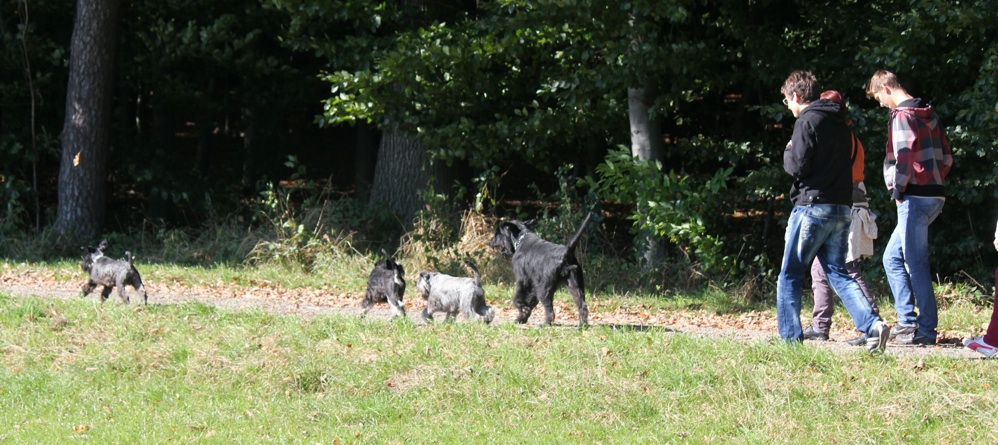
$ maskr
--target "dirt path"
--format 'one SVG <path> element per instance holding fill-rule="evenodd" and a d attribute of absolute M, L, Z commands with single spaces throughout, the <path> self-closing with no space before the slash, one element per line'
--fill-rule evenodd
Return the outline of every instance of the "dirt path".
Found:
<path fill-rule="evenodd" d="M 276 287 L 264 282 L 252 283 L 248 286 L 238 284 L 192 285 L 181 282 L 146 284 L 150 304 L 172 304 L 198 302 L 225 310 L 247 310 L 256 309 L 274 313 L 311 317 L 330 314 L 360 315 L 358 304 L 362 295 L 310 288 L 289 289 Z M 619 304 L 611 299 L 589 298 L 590 324 L 637 329 L 659 329 L 716 339 L 722 338 L 748 342 L 776 341 L 776 320 L 772 313 L 759 311 L 730 314 L 684 311 L 664 311 Z M 58 278 L 52 272 L 36 271 L 15 271 L 6 265 L 0 273 L 0 293 L 21 297 L 30 296 L 67 299 L 80 297 L 80 283 Z M 887 354 L 899 356 L 943 356 L 958 359 L 980 359 L 980 355 L 963 347 L 955 336 L 944 333 L 941 344 L 934 347 L 915 347 L 889 344 Z M 832 331 L 832 341 L 807 343 L 842 353 L 854 352 L 862 349 L 847 345 L 844 341 L 854 336 L 851 330 Z M 577 323 L 574 306 L 567 300 L 555 303 L 556 327 L 574 327 Z M 496 323 L 510 323 L 516 313 L 509 301 L 489 298 L 497 313 Z M 422 301 L 407 294 L 406 303 L 410 319 L 419 324 L 423 323 L 419 315 L 424 306 Z M 386 304 L 371 310 L 368 317 L 388 319 L 390 313 Z M 122 304 L 114 291 L 106 304 Z M 531 319 L 532 327 L 541 317 L 536 313 Z M 95 292 L 87 298 L 96 299 L 100 296 Z"/>

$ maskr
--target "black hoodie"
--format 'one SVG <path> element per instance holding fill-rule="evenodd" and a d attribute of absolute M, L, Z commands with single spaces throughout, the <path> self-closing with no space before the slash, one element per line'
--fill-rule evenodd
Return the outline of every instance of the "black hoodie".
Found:
<path fill-rule="evenodd" d="M 813 102 L 802 110 L 795 124 L 792 138 L 784 153 L 784 170 L 795 178 L 790 194 L 790 198 L 794 205 L 826 204 L 852 205 L 851 134 L 840 111 L 840 105 L 825 99 L 820 99 Z"/>

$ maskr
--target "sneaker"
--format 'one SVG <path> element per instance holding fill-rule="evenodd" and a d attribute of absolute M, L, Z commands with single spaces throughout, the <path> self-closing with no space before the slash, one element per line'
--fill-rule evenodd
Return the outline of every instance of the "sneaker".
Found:
<path fill-rule="evenodd" d="M 891 331 L 890 336 L 890 340 L 895 340 L 896 337 L 904 335 L 913 335 L 916 330 L 916 326 L 903 326 L 895 324 Z"/>
<path fill-rule="evenodd" d="M 987 358 L 992 357 L 998 352 L 998 348 L 990 345 L 983 340 L 983 337 L 974 337 L 972 338 L 967 338 L 963 340 L 963 344 L 968 348 L 982 354 Z"/>
<path fill-rule="evenodd" d="M 853 346 L 865 346 L 867 343 L 868 335 L 861 333 L 856 337 L 846 341 L 847 344 Z"/>
<path fill-rule="evenodd" d="M 882 321 L 877 320 L 874 324 L 866 341 L 866 345 L 870 353 L 882 353 L 885 351 L 887 342 L 890 336 L 891 328 Z"/>
<path fill-rule="evenodd" d="M 827 333 L 823 333 L 814 329 L 810 324 L 803 332 L 803 338 L 806 340 L 810 340 L 825 341 L 829 340 L 829 336 Z"/>
<path fill-rule="evenodd" d="M 932 338 L 924 337 L 915 337 L 915 332 L 899 335 L 893 340 L 900 345 L 928 346 L 932 346 L 936 344 L 936 339 Z"/>

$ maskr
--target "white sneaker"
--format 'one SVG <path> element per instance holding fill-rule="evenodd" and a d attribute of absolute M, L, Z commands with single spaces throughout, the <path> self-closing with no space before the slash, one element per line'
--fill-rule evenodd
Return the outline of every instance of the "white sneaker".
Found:
<path fill-rule="evenodd" d="M 986 357 L 991 357 L 998 353 L 998 348 L 995 347 L 985 342 L 982 337 L 975 337 L 971 338 L 965 338 L 962 343 L 968 348 L 982 354 Z"/>

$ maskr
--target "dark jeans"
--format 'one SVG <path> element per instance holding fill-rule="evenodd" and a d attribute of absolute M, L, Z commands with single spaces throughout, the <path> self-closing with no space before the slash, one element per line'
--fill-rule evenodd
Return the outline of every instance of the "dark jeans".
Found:
<path fill-rule="evenodd" d="M 834 308 L 832 288 L 829 284 L 819 256 L 813 261 L 811 269 L 812 287 L 814 298 L 814 304 L 811 323 L 814 330 L 826 334 L 830 331 Z M 846 271 L 858 283 L 863 294 L 872 307 L 874 315 L 880 316 L 879 309 L 861 274 L 860 259 L 846 264 Z M 998 336 L 998 327 L 996 327 L 996 336 Z"/>

